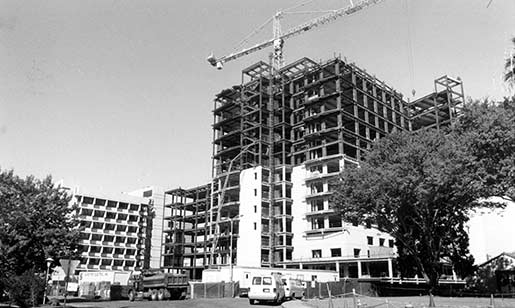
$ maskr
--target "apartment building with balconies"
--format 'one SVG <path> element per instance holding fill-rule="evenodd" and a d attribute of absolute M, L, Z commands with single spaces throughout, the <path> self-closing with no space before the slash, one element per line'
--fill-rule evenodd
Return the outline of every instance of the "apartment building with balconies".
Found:
<path fill-rule="evenodd" d="M 162 207 L 154 208 L 155 201 L 150 197 L 134 196 L 127 194 L 110 194 L 74 189 L 71 203 L 77 206 L 77 211 L 80 228 L 80 264 L 77 268 L 78 271 L 89 270 L 103 270 L 126 271 L 140 270 L 144 267 L 149 268 L 151 264 L 151 256 L 150 252 L 152 236 L 152 218 L 155 212 L 162 212 Z M 160 251 L 155 254 L 160 259 Z"/>

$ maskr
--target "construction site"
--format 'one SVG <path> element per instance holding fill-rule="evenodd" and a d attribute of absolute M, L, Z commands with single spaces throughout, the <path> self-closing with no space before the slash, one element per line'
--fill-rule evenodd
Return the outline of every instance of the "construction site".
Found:
<path fill-rule="evenodd" d="M 201 279 L 202 269 L 220 266 L 242 266 L 321 269 L 337 270 L 341 277 L 393 276 L 394 249 L 392 237 L 369 226 L 356 226 L 346 223 L 333 211 L 329 202 L 333 182 L 344 168 L 357 168 L 361 158 L 375 140 L 395 131 L 411 131 L 427 128 L 438 128 L 451 124 L 453 118 L 458 117 L 464 100 L 463 86 L 460 80 L 445 76 L 434 80 L 434 92 L 410 103 L 391 86 L 353 64 L 336 57 L 323 63 L 318 63 L 308 58 L 303 58 L 278 69 L 273 68 L 273 63 L 258 62 L 241 71 L 241 83 L 221 91 L 214 99 L 213 114 L 213 131 L 212 182 L 195 188 L 171 190 L 167 192 L 171 201 L 168 206 L 164 260 L 165 269 L 189 272 L 192 279 Z"/>
<path fill-rule="evenodd" d="M 434 91 L 417 99 L 410 100 L 388 83 L 340 56 L 318 61 L 305 57 L 285 64 L 283 47 L 286 40 L 338 19 L 360 13 L 382 0 L 364 0 L 336 10 L 282 32 L 280 22 L 287 12 L 279 11 L 269 21 L 273 23 L 273 38 L 251 47 L 218 58 L 211 54 L 206 60 L 219 71 L 229 62 L 269 47 L 273 49 L 266 61 L 259 61 L 241 70 L 241 78 L 214 95 L 212 129 L 211 181 L 191 188 L 179 188 L 157 192 L 150 189 L 136 193 L 140 198 L 151 197 L 151 201 L 140 199 L 138 203 L 153 207 L 154 216 L 145 214 L 154 226 L 141 235 L 142 239 L 130 238 L 131 243 L 138 241 L 152 247 L 152 253 L 138 252 L 138 262 L 119 260 L 112 265 L 116 269 L 142 268 L 142 261 L 173 273 L 186 273 L 190 279 L 199 280 L 203 278 L 203 271 L 231 267 L 231 282 L 234 268 L 280 268 L 284 270 L 330 270 L 340 278 L 393 278 L 398 276 L 394 240 L 390 235 L 377 229 L 373 224 L 359 225 L 346 222 L 333 208 L 331 201 L 335 183 L 343 170 L 358 167 L 366 152 L 370 150 L 375 141 L 392 133 L 450 126 L 459 115 L 465 98 L 461 79 L 443 76 L 433 81 Z M 99 259 L 100 251 L 113 251 L 100 246 L 85 233 L 83 245 L 88 268 L 108 268 L 110 260 Z M 103 206 L 101 197 L 99 203 L 82 202 L 85 227 L 92 225 L 89 218 L 95 206 Z M 109 222 L 113 215 L 95 210 L 96 219 L 104 219 Z M 315 271 L 302 280 L 317 280 Z M 106 229 L 106 237 L 113 238 Z M 98 233 L 92 239 L 102 238 Z"/>
<path fill-rule="evenodd" d="M 4 45 L 5 70 L 0 131 L 3 143 L 0 196 L 4 210 L 0 238 L 4 273 L 0 280 L 0 306 L 60 306 L 158 307 L 162 306 L 207 307 L 279 306 L 287 308 L 312 307 L 424 307 L 437 301 L 451 307 L 493 306 L 515 296 L 515 237 L 505 236 L 514 233 L 513 127 L 515 110 L 515 27 L 515 1 L 405 1 L 377 0 L 189 1 L 61 1 L 57 8 L 45 2 L 32 4 L 7 0 L 0 24 Z"/>
<path fill-rule="evenodd" d="M 274 37 L 262 43 L 219 58 L 211 54 L 206 60 L 219 70 L 228 62 L 268 47 L 272 48 L 268 61 L 260 61 L 242 70 L 240 83 L 220 91 L 214 98 L 212 132 L 212 182 L 189 189 L 178 188 L 166 192 L 167 200 L 165 210 L 163 264 L 169 271 L 188 272 L 191 279 L 201 279 L 203 269 L 229 266 L 329 270 L 337 271 L 340 277 L 392 277 L 396 276 L 394 239 L 370 225 L 359 226 L 346 223 L 332 208 L 330 201 L 334 182 L 343 169 L 356 168 L 375 140 L 397 131 L 413 131 L 452 125 L 454 118 L 459 117 L 464 100 L 463 85 L 461 79 L 444 76 L 434 80 L 434 92 L 410 101 L 392 86 L 345 59 L 335 57 L 324 62 L 303 57 L 288 64 L 284 64 L 283 47 L 285 40 L 343 17 L 352 15 L 381 2 L 381 0 L 367 0 L 326 14 L 283 32 L 280 23 L 286 12 L 278 12 L 272 17 Z"/>
<path fill-rule="evenodd" d="M 417 99 L 409 100 L 392 85 L 341 56 L 317 61 L 304 57 L 285 64 L 283 47 L 286 40 L 336 20 L 360 13 L 383 0 L 363 0 L 344 8 L 334 10 L 283 32 L 280 23 L 288 11 L 279 11 L 267 22 L 273 24 L 273 37 L 261 43 L 218 58 L 211 54 L 206 61 L 219 70 L 232 61 L 270 47 L 271 51 L 266 61 L 259 61 L 241 70 L 241 77 L 214 94 L 212 105 L 212 128 L 211 181 L 191 187 L 166 190 L 147 188 L 129 193 L 133 199 L 77 194 L 76 201 L 81 207 L 81 223 L 85 229 L 81 242 L 84 269 L 139 270 L 150 266 L 163 268 L 172 273 L 186 273 L 190 279 L 199 280 L 203 278 L 203 271 L 231 267 L 231 282 L 233 268 L 280 268 L 286 270 L 331 270 L 341 278 L 397 277 L 396 250 L 393 237 L 371 225 L 359 225 L 346 222 L 333 208 L 331 201 L 335 183 L 344 169 L 357 168 L 375 141 L 392 133 L 450 126 L 460 114 L 464 99 L 462 79 L 443 76 L 433 81 L 434 91 Z M 127 218 L 132 227 L 114 226 L 113 221 L 123 224 Z M 317 280 L 317 275 L 313 273 L 304 280 Z M 140 206 L 144 210 L 135 215 Z M 108 257 L 118 258 L 114 263 Z"/>

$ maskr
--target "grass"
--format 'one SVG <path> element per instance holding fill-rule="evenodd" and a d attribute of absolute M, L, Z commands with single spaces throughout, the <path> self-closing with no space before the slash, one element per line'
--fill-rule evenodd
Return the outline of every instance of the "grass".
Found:
<path fill-rule="evenodd" d="M 421 308 L 429 306 L 429 296 L 397 297 L 372 297 L 360 296 L 356 298 L 356 306 L 362 308 L 371 308 L 375 307 L 386 308 L 403 308 L 408 307 Z M 455 297 L 439 297 L 435 296 L 434 299 L 435 306 L 441 308 L 483 308 L 492 307 L 490 298 Z M 346 298 L 336 298 L 332 300 L 333 306 L 335 308 L 354 308 L 354 300 L 351 296 Z M 493 298 L 493 307 L 498 308 L 515 308 L 515 298 L 501 299 L 503 298 Z M 318 300 L 314 299 L 306 301 L 308 304 L 317 308 L 330 308 L 330 304 L 329 299 Z"/>

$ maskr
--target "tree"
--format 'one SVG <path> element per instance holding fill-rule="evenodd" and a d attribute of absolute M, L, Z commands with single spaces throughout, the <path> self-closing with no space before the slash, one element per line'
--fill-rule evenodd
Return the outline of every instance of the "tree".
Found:
<path fill-rule="evenodd" d="M 468 251 L 468 235 L 464 228 L 472 209 L 479 206 L 503 206 L 497 203 L 484 200 L 491 196 L 507 196 L 513 192 L 515 135 L 513 131 L 513 104 L 493 104 L 486 102 L 472 102 L 466 107 L 461 121 L 453 131 L 438 131 L 434 130 L 394 133 L 377 141 L 361 163 L 360 168 L 345 170 L 341 175 L 331 200 L 333 205 L 348 222 L 375 223 L 381 229 L 395 237 L 401 273 L 405 275 L 420 274 L 426 279 L 432 291 L 436 286 L 441 273 L 441 261 L 445 259 L 452 262 L 459 274 L 464 275 L 470 270 L 473 260 Z"/>
<path fill-rule="evenodd" d="M 515 87 L 515 54 L 511 53 L 509 57 L 505 60 L 505 68 L 504 79 L 507 84 L 513 87 Z M 512 40 L 512 41 L 515 46 L 515 36 Z"/>
<path fill-rule="evenodd" d="M 477 169 L 477 174 L 481 180 L 481 184 L 476 188 L 485 190 L 482 195 L 499 196 L 506 197 L 511 200 L 515 200 L 515 97 L 507 98 L 500 102 L 492 102 L 487 100 L 470 102 L 465 108 L 463 117 L 461 117 L 456 128 L 457 132 L 464 141 L 467 151 L 474 156 L 475 162 Z"/>
<path fill-rule="evenodd" d="M 74 217 L 75 209 L 69 206 L 70 199 L 65 190 L 54 185 L 50 176 L 41 181 L 31 176 L 22 179 L 15 175 L 12 171 L 0 171 L 0 288 L 5 290 L 12 295 L 19 294 L 25 294 L 19 284 L 38 285 L 38 277 L 43 277 L 46 270 L 46 258 L 51 257 L 57 260 L 59 257 L 72 255 L 76 253 L 79 236 L 78 224 Z M 17 298 L 18 305 L 27 305 L 23 300 Z M 35 281 L 28 281 L 22 277 L 33 277 Z"/>

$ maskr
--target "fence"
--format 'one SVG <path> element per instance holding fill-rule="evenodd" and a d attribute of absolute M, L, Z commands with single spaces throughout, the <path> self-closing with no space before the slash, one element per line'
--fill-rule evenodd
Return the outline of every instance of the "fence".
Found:
<path fill-rule="evenodd" d="M 200 298 L 212 298 L 235 297 L 239 292 L 239 282 L 224 282 L 210 283 L 190 282 L 191 292 L 191 299 Z"/>
<path fill-rule="evenodd" d="M 333 296 L 338 296 L 343 294 L 350 293 L 354 289 L 361 294 L 364 294 L 370 296 L 378 296 L 374 286 L 370 283 L 362 282 L 358 282 L 357 279 L 346 279 L 348 280 L 329 282 L 306 282 L 306 288 L 304 296 L 306 299 L 319 298 L 328 298 L 330 293 Z M 189 296 L 193 299 L 198 298 L 212 298 L 235 297 L 239 294 L 239 282 L 222 282 L 212 283 L 190 282 L 191 291 Z"/>
<path fill-rule="evenodd" d="M 405 297 L 374 297 L 363 295 L 354 291 L 350 293 L 341 294 L 337 296 L 332 295 L 324 299 L 313 299 L 308 301 L 310 306 L 318 308 L 409 308 L 424 308 L 428 307 L 443 308 L 515 308 L 515 298 L 509 298 L 494 297 L 492 293 L 491 297 L 476 298 L 450 297 L 417 296 Z M 330 289 L 327 290 L 330 294 Z"/>
<path fill-rule="evenodd" d="M 371 296 L 377 296 L 377 291 L 375 287 L 372 283 L 364 282 L 360 282 L 356 279 L 346 279 L 341 281 L 325 282 L 306 282 L 305 298 L 311 299 L 314 298 L 328 298 L 330 293 L 333 296 L 339 296 L 345 294 L 350 294 L 354 290 L 360 294 Z"/>

